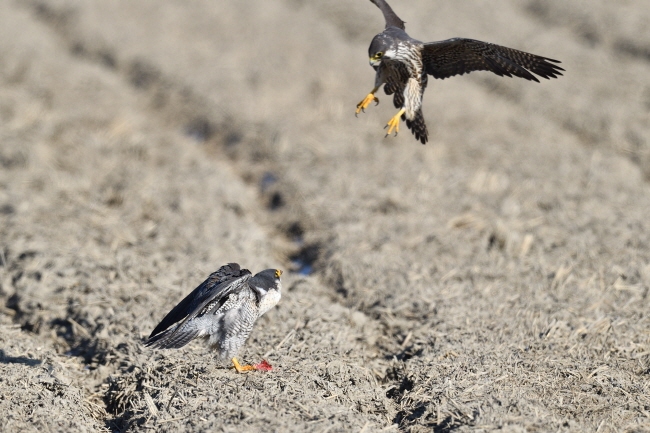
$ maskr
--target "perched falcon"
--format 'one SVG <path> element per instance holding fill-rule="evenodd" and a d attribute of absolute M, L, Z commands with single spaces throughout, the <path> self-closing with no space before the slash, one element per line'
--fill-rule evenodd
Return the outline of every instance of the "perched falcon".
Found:
<path fill-rule="evenodd" d="M 441 79 L 476 71 L 490 71 L 500 76 L 515 76 L 538 82 L 533 73 L 547 79 L 561 77 L 563 69 L 555 64 L 559 61 L 505 47 L 471 39 L 455 38 L 436 42 L 424 43 L 410 37 L 405 31 L 404 23 L 384 0 L 371 0 L 383 13 L 386 23 L 385 30 L 374 37 L 369 48 L 369 63 L 376 70 L 375 86 L 367 96 L 357 105 L 356 115 L 365 110 L 371 102 L 379 102 L 375 94 L 383 83 L 386 95 L 393 95 L 394 106 L 400 110 L 386 125 L 388 135 L 394 131 L 398 134 L 400 119 L 405 120 L 407 126 L 423 145 L 428 141 L 428 134 L 421 108 L 423 94 L 427 85 L 428 75 Z"/>
<path fill-rule="evenodd" d="M 209 344 L 217 349 L 221 359 L 231 359 L 235 369 L 239 372 L 257 369 L 271 369 L 265 360 L 256 366 L 248 365 L 242 366 L 235 357 L 246 341 L 256 320 L 278 303 L 281 297 L 281 270 L 267 269 L 253 276 L 249 270 L 240 268 L 238 263 L 229 263 L 213 273 L 200 285 L 171 310 L 152 332 L 144 345 L 159 348 L 181 348 L 197 337 L 209 338 Z"/>

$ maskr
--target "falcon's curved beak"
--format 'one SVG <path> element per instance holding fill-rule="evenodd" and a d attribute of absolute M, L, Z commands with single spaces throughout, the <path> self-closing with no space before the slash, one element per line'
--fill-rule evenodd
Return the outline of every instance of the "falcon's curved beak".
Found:
<path fill-rule="evenodd" d="M 376 67 L 377 67 L 381 64 L 382 54 L 383 53 L 377 53 L 369 58 L 369 62 L 371 66 Z"/>

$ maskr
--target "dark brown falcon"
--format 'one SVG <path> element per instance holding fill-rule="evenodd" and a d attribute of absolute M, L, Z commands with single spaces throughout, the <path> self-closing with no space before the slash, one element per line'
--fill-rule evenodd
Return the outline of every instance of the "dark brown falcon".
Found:
<path fill-rule="evenodd" d="M 476 71 L 489 71 L 501 76 L 517 76 L 528 80 L 540 82 L 532 73 L 547 79 L 556 78 L 562 74 L 563 69 L 554 63 L 561 63 L 556 60 L 485 42 L 462 38 L 454 38 L 442 41 L 425 43 L 412 38 L 406 33 L 404 23 L 384 0 L 371 0 L 383 13 L 386 23 L 385 30 L 374 37 L 369 48 L 370 65 L 376 70 L 375 88 L 357 105 L 356 115 L 365 110 L 371 102 L 379 102 L 375 94 L 383 84 L 386 95 L 393 95 L 394 106 L 400 111 L 386 123 L 387 135 L 398 132 L 400 120 L 405 120 L 407 126 L 423 145 L 428 141 L 428 133 L 421 108 L 423 94 L 426 88 L 428 75 L 441 79 Z"/>

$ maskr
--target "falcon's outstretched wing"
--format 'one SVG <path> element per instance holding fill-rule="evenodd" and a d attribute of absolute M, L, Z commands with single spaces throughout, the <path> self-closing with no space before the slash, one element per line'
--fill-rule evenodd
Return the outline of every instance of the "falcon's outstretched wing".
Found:
<path fill-rule="evenodd" d="M 201 314 L 209 305 L 211 310 L 216 307 L 223 305 L 232 291 L 242 286 L 244 282 L 251 278 L 251 272 L 246 269 L 241 269 L 237 263 L 231 263 L 222 267 L 211 275 L 168 313 L 156 328 L 152 332 L 145 344 L 147 346 L 153 346 L 161 348 L 178 348 L 183 346 L 198 335 L 200 330 L 195 328 L 184 330 L 184 326 L 187 322 Z M 177 326 L 172 326 L 177 323 Z"/>
<path fill-rule="evenodd" d="M 560 61 L 485 42 L 469 39 L 455 38 L 444 41 L 425 43 L 422 50 L 423 61 L 426 72 L 436 78 L 442 79 L 456 75 L 460 75 L 474 71 L 490 71 L 500 76 L 515 76 L 538 82 L 539 81 L 532 73 L 547 79 L 560 77 L 564 69 L 554 64 Z"/>
<path fill-rule="evenodd" d="M 405 22 L 400 19 L 394 12 L 391 7 L 387 4 L 385 0 L 371 0 L 382 12 L 384 16 L 386 23 L 386 28 L 391 27 L 396 27 L 405 30 Z"/>

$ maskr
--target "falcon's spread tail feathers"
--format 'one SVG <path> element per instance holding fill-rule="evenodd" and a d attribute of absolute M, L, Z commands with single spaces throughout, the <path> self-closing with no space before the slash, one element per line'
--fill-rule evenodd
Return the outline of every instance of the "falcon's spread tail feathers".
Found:
<path fill-rule="evenodd" d="M 405 119 L 407 127 L 411 130 L 416 139 L 420 141 L 423 145 L 427 143 L 428 139 L 428 132 L 426 124 L 423 115 L 422 111 L 421 109 L 416 112 L 413 120 Z"/>
<path fill-rule="evenodd" d="M 406 121 L 407 128 L 411 130 L 416 139 L 420 141 L 423 145 L 428 142 L 428 132 L 421 108 L 415 113 L 415 116 L 413 120 L 406 119 L 406 115 L 402 115 L 402 119 Z M 388 95 L 393 95 L 393 101 L 395 108 L 402 108 L 404 105 L 404 85 L 397 81 L 391 79 L 384 85 L 384 92 Z"/>

